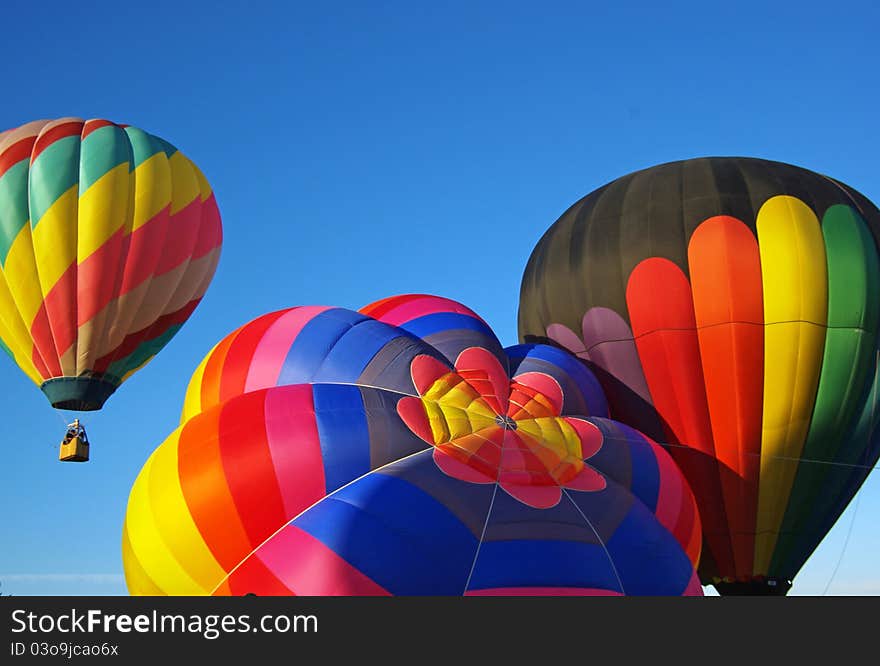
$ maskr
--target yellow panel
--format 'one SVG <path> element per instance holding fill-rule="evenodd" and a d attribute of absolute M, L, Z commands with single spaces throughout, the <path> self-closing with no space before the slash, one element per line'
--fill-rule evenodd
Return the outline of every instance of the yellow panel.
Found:
<path fill-rule="evenodd" d="M 77 226 L 78 184 L 71 187 L 53 203 L 43 216 L 32 232 L 34 251 L 43 296 L 45 296 L 58 281 L 65 271 L 77 260 Z"/>
<path fill-rule="evenodd" d="M 155 457 L 155 453 L 148 460 L 133 484 L 129 499 L 126 515 L 126 523 L 132 550 L 143 569 L 151 576 L 153 584 L 165 594 L 197 595 L 206 593 L 180 566 L 163 539 L 155 518 L 150 490 L 152 465 Z M 180 431 L 176 430 L 161 446 L 171 445 L 176 449 Z"/>
<path fill-rule="evenodd" d="M 122 227 L 127 226 L 130 230 L 129 201 L 129 193 L 132 183 L 132 178 L 129 171 L 129 164 L 126 162 L 115 167 L 103 175 L 83 193 L 79 196 L 77 259 L 80 264 L 98 249 L 106 243 L 108 239 Z"/>
<path fill-rule="evenodd" d="M 134 171 L 135 187 L 133 226 L 133 230 L 139 228 L 152 219 L 164 208 L 171 204 L 171 172 L 166 154 L 161 151 L 140 164 Z"/>
<path fill-rule="evenodd" d="M 12 352 L 16 363 L 28 377 L 38 385 L 42 383 L 42 379 L 32 361 L 33 343 L 29 333 L 23 321 L 7 285 L 2 269 L 0 269 L 0 337 Z"/>
<path fill-rule="evenodd" d="M 759 211 L 757 222 L 762 274 L 765 324 L 764 348 L 764 397 L 761 458 L 754 573 L 766 575 L 776 543 L 800 456 L 810 424 L 822 361 L 827 317 L 827 274 L 824 241 L 819 222 L 812 210 L 798 199 L 788 196 L 776 196 L 767 201 Z"/>
<path fill-rule="evenodd" d="M 209 593 L 227 574 L 211 553 L 192 517 L 185 499 L 178 475 L 178 438 L 176 434 L 154 452 L 150 474 L 149 492 L 151 505 L 159 532 L 178 563 L 178 567 L 196 581 L 204 593 Z"/>
<path fill-rule="evenodd" d="M 133 550 L 130 541 L 127 522 L 123 524 L 122 550 L 122 559 L 126 584 L 129 594 L 133 596 L 163 596 L 163 591 L 156 586 L 143 568 Z"/>
<path fill-rule="evenodd" d="M 217 347 L 220 343 L 217 343 L 204 358 L 197 367 L 192 376 L 188 385 L 185 396 L 183 409 L 180 423 L 182 424 L 202 411 L 201 399 L 201 386 L 206 366 Z"/>
<path fill-rule="evenodd" d="M 212 195 L 212 189 L 208 181 L 196 164 L 187 159 L 197 178 L 199 187 L 201 200 L 205 201 Z"/>
<path fill-rule="evenodd" d="M 191 162 L 179 152 L 175 152 L 169 160 L 171 168 L 172 184 L 172 199 L 171 212 L 173 215 L 194 201 L 200 194 L 199 182 Z"/>
<path fill-rule="evenodd" d="M 36 266 L 30 224 L 25 224 L 19 232 L 12 244 L 8 253 L 5 271 L 10 292 L 25 323 L 28 328 L 32 325 L 38 311 L 43 302 L 43 295 Z"/>

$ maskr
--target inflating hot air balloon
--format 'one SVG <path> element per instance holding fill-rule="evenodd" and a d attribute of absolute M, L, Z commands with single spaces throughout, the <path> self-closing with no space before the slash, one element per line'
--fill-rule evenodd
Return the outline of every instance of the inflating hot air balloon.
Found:
<path fill-rule="evenodd" d="M 0 134 L 0 343 L 29 378 L 38 385 L 55 408 L 80 411 L 97 410 L 128 376 L 146 364 L 176 333 L 204 295 L 219 260 L 222 233 L 218 210 L 209 184 L 197 167 L 171 144 L 142 130 L 105 121 L 64 118 L 51 121 L 35 121 Z"/>
<path fill-rule="evenodd" d="M 588 361 L 605 388 L 613 416 L 666 443 L 698 498 L 705 542 L 700 570 L 702 580 L 724 593 L 782 594 L 859 488 L 880 455 L 876 425 L 878 326 L 880 295 L 877 243 L 880 211 L 862 195 L 842 183 L 795 166 L 750 158 L 704 158 L 666 164 L 624 176 L 579 200 L 552 225 L 533 251 L 523 277 L 519 315 L 520 337 L 526 341 L 553 341 Z"/>
<path fill-rule="evenodd" d="M 503 349 L 486 323 L 463 305 L 438 297 L 414 295 L 386 299 L 355 312 L 339 308 L 299 307 L 264 315 L 231 333 L 210 352 L 194 374 L 187 392 L 181 426 L 153 452 L 135 482 L 129 498 L 122 544 L 126 583 L 131 594 L 220 595 L 425 595 L 702 594 L 695 568 L 701 541 L 698 511 L 684 478 L 664 449 L 633 429 L 605 418 L 607 403 L 595 378 L 574 356 L 548 345 L 522 345 Z"/>

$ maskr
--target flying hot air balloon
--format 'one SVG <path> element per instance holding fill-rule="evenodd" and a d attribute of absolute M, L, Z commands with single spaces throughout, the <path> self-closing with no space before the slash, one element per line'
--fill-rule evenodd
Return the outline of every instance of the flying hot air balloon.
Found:
<path fill-rule="evenodd" d="M 531 254 L 522 281 L 519 314 L 520 339 L 551 342 L 571 350 L 588 363 L 605 387 L 613 416 L 666 443 L 699 500 L 704 538 L 700 577 L 723 593 L 786 594 L 795 576 L 859 488 L 880 455 L 876 413 L 880 270 L 878 260 L 879 211 L 866 197 L 841 182 L 792 165 L 752 158 L 702 158 L 660 165 L 622 177 L 579 200 L 548 229 Z"/>
<path fill-rule="evenodd" d="M 504 349 L 483 319 L 461 304 L 431 295 L 405 295 L 379 301 L 356 312 L 342 308 L 298 307 L 264 315 L 237 329 L 217 344 L 194 373 L 187 392 L 181 425 L 150 456 L 131 489 L 122 539 L 123 560 L 129 593 L 153 595 L 699 595 L 703 592 L 694 568 L 702 542 L 695 499 L 671 457 L 647 436 L 607 418 L 607 404 L 596 379 L 573 355 L 548 345 L 519 345 Z"/>
<path fill-rule="evenodd" d="M 0 344 L 57 409 L 82 411 L 99 410 L 120 384 L 162 349 L 191 314 L 209 286 L 219 260 L 222 236 L 220 217 L 210 185 L 198 168 L 171 144 L 139 129 L 102 120 L 63 119 L 32 122 L 0 134 Z M 79 459 L 81 451 L 71 453 L 69 459 Z"/>

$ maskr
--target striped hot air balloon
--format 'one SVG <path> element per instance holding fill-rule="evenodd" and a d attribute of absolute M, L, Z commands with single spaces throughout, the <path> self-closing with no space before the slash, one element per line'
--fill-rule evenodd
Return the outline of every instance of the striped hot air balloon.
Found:
<path fill-rule="evenodd" d="M 606 418 L 607 404 L 595 377 L 572 355 L 544 344 L 503 348 L 483 319 L 461 304 L 434 296 L 412 295 L 385 299 L 355 312 L 340 308 L 298 307 L 265 315 L 232 332 L 210 352 L 194 374 L 187 393 L 181 425 L 149 458 L 131 489 L 122 542 L 126 581 L 131 594 L 338 595 L 702 594 L 694 567 L 702 538 L 695 501 L 680 471 L 661 447 L 634 430 Z"/>
<path fill-rule="evenodd" d="M 218 264 L 222 237 L 220 217 L 211 187 L 197 167 L 171 144 L 139 129 L 102 120 L 63 119 L 32 122 L 0 134 L 0 341 L 24 373 L 40 387 L 54 407 L 75 410 L 97 410 L 128 376 L 143 366 L 174 336 L 204 295 Z"/>
<path fill-rule="evenodd" d="M 578 201 L 550 227 L 531 254 L 522 282 L 518 327 L 523 341 L 549 340 L 576 353 L 594 369 L 608 394 L 612 415 L 667 443 L 699 499 L 705 540 L 701 577 L 725 593 L 783 593 L 867 476 L 880 455 L 876 425 L 878 328 L 880 297 L 877 240 L 880 229 L 880 211 L 862 195 L 842 183 L 795 166 L 750 158 L 704 158 L 666 164 L 622 177 Z"/>

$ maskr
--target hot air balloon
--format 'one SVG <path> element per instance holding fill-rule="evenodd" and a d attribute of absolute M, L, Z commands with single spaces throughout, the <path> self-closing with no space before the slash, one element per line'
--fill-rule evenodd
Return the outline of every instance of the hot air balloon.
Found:
<path fill-rule="evenodd" d="M 666 444 L 690 483 L 700 506 L 705 544 L 699 574 L 723 593 L 786 594 L 795 576 L 859 488 L 880 455 L 875 414 L 877 395 L 878 312 L 880 292 L 877 246 L 880 212 L 868 199 L 843 183 L 796 166 L 752 158 L 703 158 L 665 164 L 624 176 L 579 200 L 548 229 L 531 254 L 522 280 L 519 319 L 520 339 L 556 343 L 584 359 L 605 387 L 612 415 Z"/>
<path fill-rule="evenodd" d="M 66 118 L 32 122 L 0 134 L 0 342 L 24 373 L 39 386 L 54 408 L 79 411 L 98 410 L 126 378 L 143 366 L 175 335 L 204 295 L 219 260 L 222 233 L 218 209 L 209 184 L 197 167 L 171 144 L 139 129 L 106 121 Z"/>
<path fill-rule="evenodd" d="M 701 544 L 698 510 L 683 476 L 663 448 L 635 430 L 607 418 L 607 404 L 596 379 L 574 356 L 548 345 L 518 345 L 504 350 L 486 323 L 464 305 L 433 295 L 406 295 L 383 300 L 355 312 L 341 308 L 297 307 L 260 316 L 227 336 L 206 356 L 189 383 L 180 427 L 154 451 L 137 478 L 130 493 L 122 540 L 123 561 L 129 593 L 153 595 L 539 595 L 702 594 L 695 568 Z"/>

